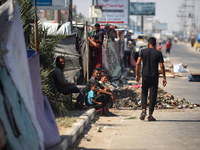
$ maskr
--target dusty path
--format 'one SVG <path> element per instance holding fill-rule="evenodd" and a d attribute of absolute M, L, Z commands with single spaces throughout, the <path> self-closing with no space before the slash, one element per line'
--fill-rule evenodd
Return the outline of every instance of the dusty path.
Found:
<path fill-rule="evenodd" d="M 102 117 L 94 124 L 90 124 L 81 137 L 79 137 L 75 144 L 70 149 L 108 149 L 119 150 L 126 149 L 130 150 L 139 149 L 174 149 L 182 149 L 186 150 L 191 149 L 195 150 L 199 149 L 200 143 L 200 115 L 199 108 L 197 108 L 192 110 L 188 109 L 179 110 L 175 109 L 155 110 L 154 116 L 156 117 L 157 121 L 155 122 L 142 121 L 138 119 L 141 111 L 139 110 L 123 110 L 111 111 L 118 116 L 110 117 Z M 99 125 L 101 126 L 101 132 L 96 132 Z"/>

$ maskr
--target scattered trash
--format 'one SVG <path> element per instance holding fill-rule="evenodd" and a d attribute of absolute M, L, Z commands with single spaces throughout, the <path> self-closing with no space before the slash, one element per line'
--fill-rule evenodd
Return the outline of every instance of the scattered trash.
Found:
<path fill-rule="evenodd" d="M 97 132 L 103 132 L 101 130 L 101 126 L 98 126 L 97 128 Z"/>
<path fill-rule="evenodd" d="M 123 87 L 120 92 L 120 97 L 117 98 L 115 104 L 116 108 L 119 109 L 126 109 L 137 110 L 141 110 L 141 88 L 136 88 L 138 87 L 133 88 L 133 85 L 138 85 L 136 84 L 138 83 L 132 83 L 131 82 L 132 86 L 130 86 L 128 85 Z M 156 105 L 156 109 L 183 109 L 188 108 L 192 109 L 195 107 L 200 107 L 200 104 L 194 104 L 191 106 L 190 107 L 191 103 L 190 103 L 184 98 L 179 99 L 175 99 L 173 95 L 170 93 L 165 92 L 163 89 L 159 88 L 158 89 Z M 147 107 L 149 104 L 149 97 L 147 97 Z M 125 120 L 120 120 L 120 122 L 123 122 Z"/>
<path fill-rule="evenodd" d="M 183 105 L 179 105 L 178 107 L 177 105 L 177 109 L 183 109 Z"/>
<path fill-rule="evenodd" d="M 137 119 L 137 117 L 135 116 L 127 118 L 123 119 L 125 120 L 134 119 Z"/>
<path fill-rule="evenodd" d="M 104 126 L 104 129 L 112 129 L 112 127 L 106 126 Z"/>
<path fill-rule="evenodd" d="M 189 77 L 189 81 L 198 82 L 200 82 L 200 73 L 196 74 L 198 73 L 194 74 L 190 74 Z"/>
<path fill-rule="evenodd" d="M 188 106 L 190 107 L 188 108 L 193 109 L 193 105 L 192 104 Z"/>
<path fill-rule="evenodd" d="M 86 138 L 87 141 L 91 141 L 91 139 Z"/>
<path fill-rule="evenodd" d="M 142 84 L 137 85 L 133 84 L 132 87 L 133 88 L 142 88 Z"/>
<path fill-rule="evenodd" d="M 121 119 L 120 122 L 125 122 L 125 120 L 123 119 Z"/>
<path fill-rule="evenodd" d="M 179 64 L 173 63 L 173 70 L 174 72 L 178 72 L 179 75 L 181 72 L 188 72 L 188 70 L 183 67 L 182 63 Z"/>

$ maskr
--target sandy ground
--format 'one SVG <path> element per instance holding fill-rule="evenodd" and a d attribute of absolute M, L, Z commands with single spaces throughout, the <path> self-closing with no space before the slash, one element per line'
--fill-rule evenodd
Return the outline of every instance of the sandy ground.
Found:
<path fill-rule="evenodd" d="M 101 116 L 100 118 L 95 121 L 91 122 L 74 144 L 69 150 L 84 149 L 146 149 L 199 149 L 200 143 L 200 108 L 193 109 L 170 109 L 154 110 L 154 117 L 158 120 L 155 122 L 141 121 L 139 118 L 141 110 L 111 110 L 117 116 L 105 117 Z"/>

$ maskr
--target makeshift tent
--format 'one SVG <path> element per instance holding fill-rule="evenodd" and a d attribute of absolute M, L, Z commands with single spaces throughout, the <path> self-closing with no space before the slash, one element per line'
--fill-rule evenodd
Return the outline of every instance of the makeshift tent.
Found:
<path fill-rule="evenodd" d="M 32 87 L 33 91 L 34 102 L 36 111 L 36 116 L 39 123 L 42 129 L 44 137 L 44 140 L 45 148 L 48 148 L 60 142 L 61 140 L 56 122 L 50 105 L 48 100 L 47 97 L 42 94 L 41 81 L 40 68 L 39 55 L 38 53 L 34 53 L 33 54 L 34 50 L 28 50 L 29 60 L 28 58 L 29 67 L 31 78 Z"/>
<path fill-rule="evenodd" d="M 87 40 L 83 39 L 81 41 L 81 54 L 82 58 L 83 70 L 83 82 L 81 83 L 86 84 L 87 80 L 87 67 L 86 52 L 86 41 Z"/>
<path fill-rule="evenodd" d="M 112 77 L 120 77 L 121 73 L 121 69 L 116 53 L 114 44 L 112 40 L 110 39 L 108 39 L 108 44 L 106 48 L 106 53 L 108 60 L 107 58 L 108 65 L 108 69 L 110 70 Z"/>
<path fill-rule="evenodd" d="M 103 45 L 102 48 L 102 62 L 104 67 L 107 68 L 108 68 L 108 67 L 107 56 L 106 58 L 107 54 L 106 56 L 106 51 Z"/>
<path fill-rule="evenodd" d="M 18 90 L 14 84 L 6 67 L 3 65 L 4 66 L 0 66 L 0 117 L 2 120 L 5 127 L 6 133 L 6 139 L 8 147 L 9 147 L 13 150 L 26 150 L 30 148 L 35 149 L 39 149 L 39 141 L 38 136 L 36 130 L 28 113 L 26 109 L 26 107 L 18 91 Z"/>
<path fill-rule="evenodd" d="M 72 26 L 72 33 L 76 33 L 78 37 L 80 40 L 81 41 L 83 37 L 84 31 L 84 26 Z"/>
<path fill-rule="evenodd" d="M 57 32 L 59 24 L 55 22 L 43 22 L 42 24 L 42 28 L 45 30 L 47 30 L 47 35 L 57 35 Z"/>
<path fill-rule="evenodd" d="M 54 52 L 56 56 L 61 55 L 65 57 L 65 65 L 64 72 L 65 76 L 69 82 L 74 83 L 76 83 L 78 79 L 79 75 L 80 77 L 80 72 L 82 68 L 80 64 L 81 60 L 81 56 L 78 52 L 79 48 L 78 46 L 76 34 L 71 34 L 73 35 L 68 35 L 66 38 L 61 40 L 57 45 L 54 50 Z"/>
<path fill-rule="evenodd" d="M 70 34 L 71 34 L 71 23 L 69 22 L 65 22 L 67 23 L 62 24 L 62 26 L 58 29 L 57 34 L 65 35 L 68 34 L 66 35 Z"/>
<path fill-rule="evenodd" d="M 1 64 L 0 77 L 1 82 L 0 103 L 0 116 L 5 126 L 7 134 L 6 136 L 8 144 L 10 147 L 10 149 L 22 150 L 33 149 L 44 149 L 43 133 L 39 124 L 36 118 L 35 106 L 34 104 L 32 88 L 30 81 L 31 81 L 27 58 L 24 38 L 20 15 L 19 10 L 18 2 L 13 3 L 13 0 L 9 0 L 0 7 L 0 22 L 1 26 L 0 31 L 0 52 L 1 56 L 0 60 Z"/>

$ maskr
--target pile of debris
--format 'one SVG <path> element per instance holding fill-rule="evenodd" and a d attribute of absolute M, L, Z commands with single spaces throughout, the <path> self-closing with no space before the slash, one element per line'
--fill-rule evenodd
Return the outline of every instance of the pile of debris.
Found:
<path fill-rule="evenodd" d="M 134 84 L 130 86 L 126 86 L 120 89 L 122 90 L 115 92 L 116 98 L 115 107 L 118 109 L 132 109 L 134 110 L 141 109 L 141 85 L 135 86 L 137 84 Z M 200 106 L 200 104 L 194 104 L 190 103 L 183 98 L 181 99 L 175 99 L 173 95 L 170 93 L 165 92 L 165 91 L 160 88 L 158 90 L 156 105 L 155 107 L 158 109 L 179 109 L 188 108 L 192 109 Z M 149 95 L 147 98 L 147 107 L 149 104 Z"/>

